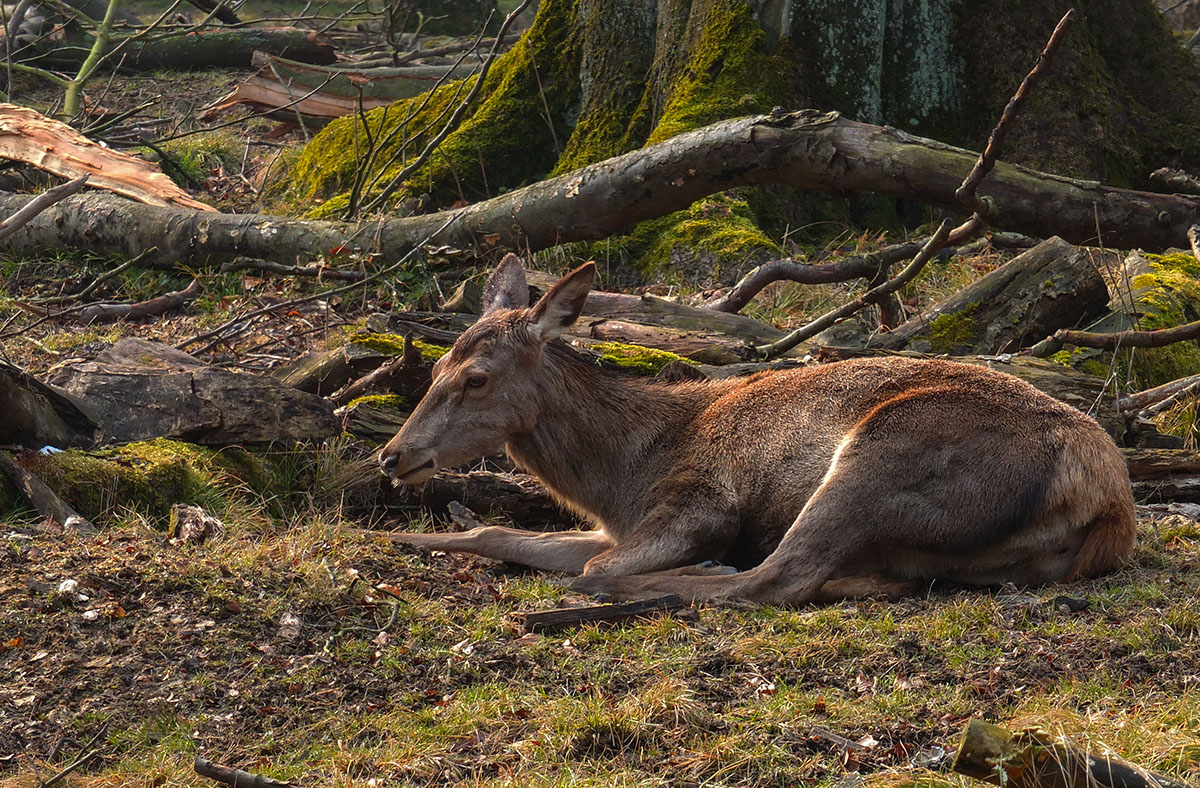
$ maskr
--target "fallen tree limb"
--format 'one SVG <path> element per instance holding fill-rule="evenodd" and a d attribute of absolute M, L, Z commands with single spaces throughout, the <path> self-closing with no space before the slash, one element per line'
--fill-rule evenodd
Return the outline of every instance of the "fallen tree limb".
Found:
<path fill-rule="evenodd" d="M 1174 398 L 1194 385 L 1200 383 L 1200 374 L 1178 379 L 1159 386 L 1132 394 L 1117 400 L 1116 405 L 1118 410 L 1125 413 L 1140 412 L 1157 404 Z"/>
<path fill-rule="evenodd" d="M 101 303 L 89 305 L 70 313 L 68 317 L 74 321 L 86 324 L 109 322 L 125 319 L 138 319 L 162 315 L 175 310 L 196 299 L 203 293 L 203 287 L 199 278 L 194 278 L 184 290 L 169 293 L 140 302 L 130 304 L 114 303 Z"/>
<path fill-rule="evenodd" d="M 1028 728 L 1014 733 L 979 720 L 970 720 L 966 728 L 951 768 L 961 774 L 1008 788 L 1068 788 L 1072 786 L 1094 786 L 1098 788 L 1188 788 L 1184 783 L 1146 770 L 1109 753 L 1097 754 L 1083 750 L 1060 735 L 1055 735 L 1038 728 Z"/>
<path fill-rule="evenodd" d="M 803 264 L 790 259 L 775 260 L 756 267 L 752 270 L 723 295 L 704 304 L 705 308 L 718 311 L 735 313 L 740 311 L 752 298 L 770 283 L 783 280 L 804 284 L 819 284 L 850 281 L 859 278 L 872 278 L 891 265 L 905 259 L 909 259 L 921 250 L 922 243 L 904 243 L 890 246 L 878 252 L 861 256 L 848 257 L 833 263 Z"/>
<path fill-rule="evenodd" d="M 618 604 L 605 604 L 563 608 L 520 614 L 518 620 L 524 631 L 530 633 L 550 633 L 594 623 L 615 624 L 655 614 L 667 614 L 688 607 L 687 603 L 676 594 L 650 599 Z"/>
<path fill-rule="evenodd" d="M 1095 348 L 1106 350 L 1116 350 L 1123 347 L 1155 348 L 1186 340 L 1194 340 L 1200 338 L 1200 321 L 1193 322 L 1170 328 L 1143 331 L 1131 330 L 1107 333 L 1065 329 L 1060 330 L 1029 348 L 1027 354 L 1039 357 L 1047 357 L 1059 351 L 1066 345 Z"/>
<path fill-rule="evenodd" d="M 263 260 L 243 259 L 220 265 L 219 271 L 224 273 L 242 270 L 255 270 L 283 275 L 337 280 L 354 282 L 365 278 L 366 274 L 359 271 L 352 271 L 333 268 L 317 263 L 311 263 L 305 266 L 289 265 Z"/>
<path fill-rule="evenodd" d="M 467 250 L 487 236 L 501 246 L 535 251 L 566 242 L 603 239 L 636 223 L 684 208 L 699 198 L 740 185 L 781 183 L 807 189 L 855 193 L 873 192 L 905 197 L 962 213 L 953 194 L 976 157 L 970 152 L 887 128 L 851 121 L 837 114 L 802 111 L 774 117 L 758 116 L 725 121 L 455 211 L 359 224 L 295 220 L 252 214 L 211 214 L 140 206 L 104 195 L 78 195 L 58 203 L 10 237 L 13 248 L 28 253 L 68 247 L 135 255 L 157 246 L 152 263 L 199 267 L 244 256 L 292 264 L 316 251 L 338 248 L 379 253 L 385 261 L 395 261 L 422 240 Z M 1159 250 L 1177 242 L 1200 214 L 1200 198 L 1126 190 L 1045 174 L 1000 162 L 980 191 L 992 202 L 987 224 L 1040 237 L 1059 235 L 1074 244 L 1094 241 L 1098 230 L 1107 246 Z M 29 196 L 0 193 L 0 213 L 13 213 L 30 200 Z"/>
<path fill-rule="evenodd" d="M 298 61 L 325 65 L 335 62 L 337 56 L 335 46 L 313 31 L 290 27 L 275 28 L 211 29 L 128 42 L 125 37 L 113 36 L 106 51 L 111 52 L 121 47 L 123 57 L 118 58 L 122 69 L 140 71 L 164 69 L 186 69 L 250 67 L 254 53 L 260 51 Z M 91 38 L 80 40 L 75 47 L 72 41 L 60 42 L 49 52 L 31 61 L 40 67 L 70 71 L 79 67 L 91 46 Z"/>
<path fill-rule="evenodd" d="M 886 296 L 894 292 L 916 276 L 936 253 L 945 245 L 950 234 L 950 227 L 948 221 L 943 221 L 937 230 L 909 265 L 894 278 L 872 288 L 854 300 L 825 314 L 774 342 L 755 348 L 764 358 L 773 358 L 791 349 L 804 340 L 812 337 L 870 304 L 879 302 Z M 974 223 L 973 218 L 958 229 Z"/>
<path fill-rule="evenodd" d="M 0 223 L 0 239 L 4 239 L 23 226 L 48 207 L 80 191 L 87 182 L 90 176 L 84 175 L 67 183 L 48 190 L 32 200 L 11 216 Z"/>
<path fill-rule="evenodd" d="M 88 185 L 113 192 L 155 206 L 210 212 L 214 209 L 194 199 L 179 187 L 154 164 L 101 146 L 64 123 L 44 116 L 33 110 L 15 105 L 0 103 L 0 157 L 30 164 L 39 169 L 67 178 L 89 177 Z M 45 194 L 22 203 L 20 210 L 26 207 L 24 203 L 45 199 Z"/>
<path fill-rule="evenodd" d="M 277 780 L 261 775 L 215 763 L 204 758 L 197 756 L 194 760 L 193 768 L 197 774 L 236 788 L 300 788 L 296 784 Z"/>

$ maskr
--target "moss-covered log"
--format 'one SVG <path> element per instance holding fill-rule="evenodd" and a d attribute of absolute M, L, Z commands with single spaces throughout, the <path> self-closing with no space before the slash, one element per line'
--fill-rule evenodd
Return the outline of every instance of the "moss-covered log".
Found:
<path fill-rule="evenodd" d="M 394 261 L 421 243 L 537 250 L 568 242 L 603 239 L 646 219 L 658 217 L 737 184 L 786 184 L 803 189 L 882 194 L 913 199 L 961 211 L 953 193 L 976 159 L 976 154 L 891 129 L 852 121 L 837 115 L 807 111 L 726 121 L 479 203 L 437 214 L 357 224 L 280 219 L 261 215 L 210 214 L 141 206 L 108 195 L 92 194 L 71 197 L 48 209 L 8 239 L 8 244 L 25 253 L 67 248 L 115 251 L 134 256 L 156 248 L 146 261 L 198 267 L 240 255 L 289 263 L 334 248 L 373 252 Z M 1074 244 L 1091 241 L 1099 230 L 1107 246 L 1163 249 L 1179 242 L 1200 213 L 1200 198 L 1117 189 L 1088 181 L 1070 180 L 1000 162 L 979 191 L 991 206 L 989 224 L 1043 238 L 1057 234 Z M 0 212 L 13 213 L 31 199 L 27 196 L 0 193 Z"/>
<path fill-rule="evenodd" d="M 932 308 L 873 341 L 872 345 L 890 349 L 909 349 L 951 354 L 1016 352 L 1064 327 L 1071 327 L 1104 313 L 1109 301 L 1108 289 L 1100 272 L 1104 267 L 1115 268 L 1120 259 L 1115 253 L 1074 246 L 1055 236 L 1015 258 Z"/>

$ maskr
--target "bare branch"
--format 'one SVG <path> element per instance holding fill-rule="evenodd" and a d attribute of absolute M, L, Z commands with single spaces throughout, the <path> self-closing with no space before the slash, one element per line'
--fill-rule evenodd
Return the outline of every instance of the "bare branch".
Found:
<path fill-rule="evenodd" d="M 961 203 L 978 211 L 988 212 L 987 207 L 976 196 L 977 187 L 994 167 L 1001 145 L 1030 92 L 1042 75 L 1050 59 L 1057 50 L 1069 28 L 1076 18 L 1076 12 L 1071 8 L 1059 21 L 1034 66 L 1022 82 L 1004 109 L 999 121 L 989 136 L 985 149 L 970 172 L 956 192 L 956 198 Z"/>
<path fill-rule="evenodd" d="M 827 313 L 776 341 L 756 348 L 757 352 L 767 359 L 783 353 L 870 304 L 875 303 L 913 279 L 946 243 L 951 234 L 949 222 L 944 220 L 938 229 L 908 266 L 894 278 L 869 290 L 849 303 Z M 976 220 L 972 218 L 965 224 L 973 224 Z"/>

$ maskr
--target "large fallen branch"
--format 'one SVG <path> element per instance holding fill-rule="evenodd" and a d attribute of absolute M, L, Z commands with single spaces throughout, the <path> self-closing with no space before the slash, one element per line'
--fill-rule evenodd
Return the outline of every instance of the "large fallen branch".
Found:
<path fill-rule="evenodd" d="M 856 122 L 834 113 L 804 111 L 769 117 L 757 116 L 724 121 L 455 211 L 459 220 L 447 223 L 450 212 L 360 224 L 291 220 L 252 214 L 212 214 L 138 206 L 106 195 L 80 195 L 63 201 L 12 236 L 10 243 L 23 253 L 65 248 L 86 248 L 134 255 L 156 246 L 155 261 L 192 267 L 244 256 L 290 263 L 336 247 L 380 253 L 385 260 L 397 260 L 423 239 L 463 249 L 487 240 L 506 247 L 539 250 L 562 243 L 605 238 L 641 221 L 685 208 L 697 199 L 738 185 L 780 183 L 808 189 L 853 193 L 875 192 L 919 200 L 958 212 L 966 212 L 953 196 L 977 155 L 894 129 Z M 981 189 L 988 225 L 1042 237 L 1058 235 L 1074 243 L 1094 241 L 1098 230 L 1106 246 L 1163 249 L 1178 241 L 1200 214 L 1200 197 L 1129 191 L 1046 174 L 1000 162 Z M 13 213 L 31 198 L 0 192 L 0 214 Z"/>

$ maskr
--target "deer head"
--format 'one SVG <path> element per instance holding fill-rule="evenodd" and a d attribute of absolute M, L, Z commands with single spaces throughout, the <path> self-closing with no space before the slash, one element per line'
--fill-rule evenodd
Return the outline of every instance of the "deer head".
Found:
<path fill-rule="evenodd" d="M 431 387 L 396 436 L 381 451 L 379 461 L 384 474 L 409 485 L 425 481 L 440 468 L 462 464 L 502 448 L 512 437 L 535 427 L 543 399 L 540 394 L 545 373 L 543 348 L 578 319 L 595 278 L 595 263 L 586 263 L 561 280 L 532 307 L 528 309 L 528 288 L 522 266 L 516 255 L 508 254 L 491 274 L 483 292 L 484 317 L 459 337 L 452 349 L 433 366 Z"/>

